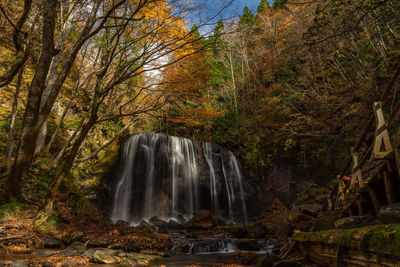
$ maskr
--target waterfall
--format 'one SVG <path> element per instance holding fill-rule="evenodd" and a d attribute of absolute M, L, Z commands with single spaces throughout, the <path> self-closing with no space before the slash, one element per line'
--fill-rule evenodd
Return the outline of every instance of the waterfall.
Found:
<path fill-rule="evenodd" d="M 219 205 L 217 188 L 215 171 L 214 166 L 212 154 L 212 147 L 210 143 L 203 143 L 203 147 L 204 155 L 206 159 L 209 168 L 209 172 L 210 180 L 209 180 L 211 196 L 212 210 L 214 214 L 219 215 Z"/>
<path fill-rule="evenodd" d="M 123 145 L 113 192 L 113 202 L 111 218 L 114 222 L 121 220 L 134 224 L 140 223 L 141 220 L 148 220 L 154 216 L 164 219 L 169 219 L 173 218 L 179 221 L 183 218 L 190 219 L 199 209 L 206 209 L 223 218 L 233 222 L 247 222 L 247 217 L 245 201 L 245 193 L 242 183 L 243 179 L 238 161 L 233 153 L 210 143 L 203 143 L 199 146 L 189 139 L 158 134 L 144 133 L 131 136 Z"/>

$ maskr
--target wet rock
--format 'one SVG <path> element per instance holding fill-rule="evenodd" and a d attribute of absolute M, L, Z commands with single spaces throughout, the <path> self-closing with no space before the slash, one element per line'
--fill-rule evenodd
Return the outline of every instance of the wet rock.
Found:
<path fill-rule="evenodd" d="M 154 255 L 138 253 L 129 253 L 128 256 L 128 258 L 135 261 L 139 263 L 139 265 L 142 265 L 142 263 L 145 263 L 145 265 L 150 264 L 148 263 L 154 262 L 161 259 L 162 257 L 158 255 Z"/>
<path fill-rule="evenodd" d="M 168 223 L 168 229 L 171 230 L 183 230 L 184 228 L 184 226 L 178 222 L 177 222 L 174 220 L 170 220 Z"/>
<path fill-rule="evenodd" d="M 42 265 L 42 267 L 52 267 L 52 264 L 48 261 L 44 261 Z"/>
<path fill-rule="evenodd" d="M 110 243 L 106 241 L 100 240 L 88 240 L 86 243 L 87 248 L 101 248 L 108 247 L 106 246 L 110 245 Z"/>
<path fill-rule="evenodd" d="M 210 211 L 206 210 L 202 210 L 197 212 L 191 220 L 190 219 L 186 225 L 186 228 L 190 230 L 207 230 L 217 226 L 217 222 L 214 216 Z"/>
<path fill-rule="evenodd" d="M 156 230 L 156 227 L 153 225 L 144 220 L 143 219 L 137 227 L 138 228 L 142 229 L 147 228 L 151 230 Z"/>
<path fill-rule="evenodd" d="M 400 223 L 400 203 L 394 203 L 394 204 L 387 206 L 382 207 L 379 211 L 378 216 L 378 218 L 380 222 L 385 224 L 394 223 Z"/>
<path fill-rule="evenodd" d="M 43 248 L 48 248 L 61 249 L 65 248 L 65 246 L 63 242 L 60 239 L 56 238 L 46 238 L 43 242 Z"/>
<path fill-rule="evenodd" d="M 93 262 L 103 264 L 117 264 L 118 262 L 118 260 L 113 256 L 107 253 L 107 251 L 99 250 L 98 250 L 94 253 L 93 258 Z"/>
<path fill-rule="evenodd" d="M 25 262 L 21 260 L 16 260 L 18 261 L 13 262 L 11 266 L 12 267 L 28 267 L 28 264 Z"/>
<path fill-rule="evenodd" d="M 319 214 L 323 207 L 321 204 L 316 204 L 317 203 L 313 204 L 306 204 L 293 207 L 294 210 L 304 214 L 307 215 L 309 215 L 315 217 Z"/>
<path fill-rule="evenodd" d="M 82 254 L 85 250 L 85 247 L 83 243 L 79 242 L 75 242 L 71 244 L 65 249 L 65 250 L 60 253 L 56 254 L 56 256 L 65 257 L 78 256 Z"/>
<path fill-rule="evenodd" d="M 152 217 L 149 221 L 152 225 L 156 226 L 158 232 L 162 233 L 166 233 L 168 229 L 168 223 L 156 217 Z"/>
<path fill-rule="evenodd" d="M 181 215 L 181 214 L 177 216 L 177 219 L 179 222 L 180 223 L 183 225 L 186 224 L 187 220 L 185 219 L 183 215 Z"/>
<path fill-rule="evenodd" d="M 98 251 L 100 251 L 106 253 L 107 255 L 116 256 L 119 252 L 118 250 L 114 250 L 107 248 L 90 248 L 83 252 L 82 257 L 88 257 L 93 258 L 95 253 Z"/>
<path fill-rule="evenodd" d="M 171 248 L 174 252 L 179 254 L 180 253 L 184 254 L 189 253 L 190 249 L 191 249 L 191 245 L 187 242 L 188 243 L 173 244 L 173 246 Z"/>
<path fill-rule="evenodd" d="M 341 229 L 348 229 L 361 227 L 376 224 L 376 218 L 370 215 L 366 215 L 362 216 L 354 216 L 341 219 L 336 222 L 335 223 L 335 227 Z"/>
<path fill-rule="evenodd" d="M 54 251 L 51 249 L 39 249 L 34 251 L 30 254 L 34 257 L 46 257 L 50 256 L 54 254 Z"/>
<path fill-rule="evenodd" d="M 120 264 L 120 267 L 133 267 L 137 266 L 136 262 L 131 259 L 127 259 L 123 260 Z"/>
<path fill-rule="evenodd" d="M 65 262 L 61 265 L 63 267 L 76 266 L 78 265 L 78 263 L 72 260 L 69 260 Z"/>
<path fill-rule="evenodd" d="M 248 251 L 259 251 L 260 249 L 260 248 L 259 244 L 257 240 L 245 239 L 243 240 L 239 240 L 237 244 L 238 248 L 238 249 Z"/>
<path fill-rule="evenodd" d="M 123 227 L 127 228 L 130 227 L 130 223 L 126 221 L 120 220 L 119 220 L 114 224 L 117 226 Z"/>

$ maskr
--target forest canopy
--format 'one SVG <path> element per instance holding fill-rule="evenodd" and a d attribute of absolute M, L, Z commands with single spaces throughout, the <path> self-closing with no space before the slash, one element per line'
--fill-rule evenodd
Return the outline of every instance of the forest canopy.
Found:
<path fill-rule="evenodd" d="M 97 179 L 108 165 L 108 156 L 126 135 L 150 131 L 180 136 L 224 145 L 239 154 L 250 177 L 261 185 L 276 160 L 291 162 L 305 178 L 323 184 L 332 180 L 342 170 L 351 145 L 372 113 L 372 103 L 378 100 L 400 61 L 400 3 L 394 0 L 376 1 L 339 0 L 325 1 L 276 0 L 272 3 L 262 0 L 255 13 L 246 6 L 239 18 L 216 21 L 219 11 L 189 28 L 188 17 L 202 6 L 184 6 L 180 1 L 146 0 L 57 1 L 9 0 L 1 4 L 0 34 L 3 41 L 0 47 L 0 96 L 2 100 L 0 115 L 1 182 L 5 201 L 26 200 L 44 202 L 48 213 L 61 185 L 67 183 L 76 184 L 99 183 Z M 399 100 L 399 93 L 391 96 L 392 104 Z"/>

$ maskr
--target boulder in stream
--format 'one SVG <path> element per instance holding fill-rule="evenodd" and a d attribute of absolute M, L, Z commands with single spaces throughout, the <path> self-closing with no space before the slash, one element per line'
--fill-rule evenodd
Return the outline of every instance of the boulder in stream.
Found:
<path fill-rule="evenodd" d="M 192 219 L 187 222 L 186 227 L 187 229 L 192 230 L 207 230 L 217 226 L 217 222 L 215 217 L 214 216 L 210 211 L 206 210 L 201 210 L 196 213 Z"/>
<path fill-rule="evenodd" d="M 93 258 L 95 253 L 98 251 L 100 251 L 104 252 L 104 253 L 112 256 L 116 256 L 119 252 L 118 250 L 114 250 L 107 248 L 91 248 L 87 250 L 81 255 L 84 257 L 89 257 Z"/>
<path fill-rule="evenodd" d="M 184 226 L 178 222 L 174 220 L 169 220 L 168 227 L 169 230 L 183 230 L 184 228 Z"/>
<path fill-rule="evenodd" d="M 142 220 L 137 227 L 137 228 L 142 229 L 147 228 L 151 230 L 156 230 L 156 227 L 153 225 L 144 220 Z"/>
<path fill-rule="evenodd" d="M 118 262 L 118 260 L 113 256 L 108 253 L 104 250 L 98 250 L 94 253 L 93 258 L 93 262 L 101 264 L 117 264 Z"/>
<path fill-rule="evenodd" d="M 11 266 L 12 267 L 28 267 L 27 263 L 21 260 L 16 260 L 18 261 L 13 262 Z"/>
<path fill-rule="evenodd" d="M 85 250 L 85 247 L 83 243 L 79 242 L 75 242 L 71 244 L 67 247 L 67 248 L 60 253 L 59 253 L 54 256 L 63 257 L 67 257 L 78 256 L 82 254 Z"/>
<path fill-rule="evenodd" d="M 166 233 L 168 229 L 168 223 L 166 221 L 162 220 L 155 216 L 156 217 L 152 217 L 149 221 L 151 224 L 157 227 L 157 231 L 161 233 Z"/>
<path fill-rule="evenodd" d="M 120 263 L 120 267 L 133 267 L 137 266 L 136 262 L 134 260 L 127 258 L 129 259 L 125 259 Z"/>

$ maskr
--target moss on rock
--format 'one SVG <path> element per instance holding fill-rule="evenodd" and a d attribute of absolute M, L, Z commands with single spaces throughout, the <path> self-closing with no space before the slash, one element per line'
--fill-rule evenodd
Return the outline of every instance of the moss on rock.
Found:
<path fill-rule="evenodd" d="M 333 246 L 342 246 L 356 250 L 366 252 L 370 251 L 375 252 L 378 254 L 385 254 L 395 256 L 400 256 L 400 224 L 390 224 L 388 225 L 377 225 L 351 229 L 335 229 L 324 231 L 309 233 L 294 231 L 293 239 L 299 242 L 313 242 Z"/>

